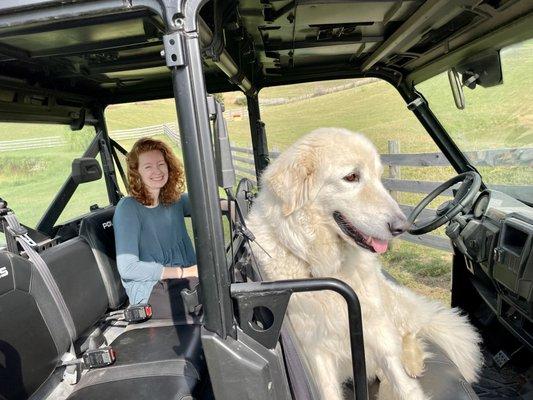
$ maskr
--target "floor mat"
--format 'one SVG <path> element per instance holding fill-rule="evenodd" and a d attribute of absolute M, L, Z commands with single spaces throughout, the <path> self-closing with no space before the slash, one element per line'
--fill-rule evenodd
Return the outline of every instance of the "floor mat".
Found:
<path fill-rule="evenodd" d="M 478 382 L 472 385 L 481 400 L 505 399 L 514 400 L 533 400 L 533 383 L 531 375 L 531 365 L 529 369 L 517 367 L 510 362 L 506 364 L 501 368 L 496 365 L 491 354 L 485 351 L 485 364 L 480 378 Z"/>

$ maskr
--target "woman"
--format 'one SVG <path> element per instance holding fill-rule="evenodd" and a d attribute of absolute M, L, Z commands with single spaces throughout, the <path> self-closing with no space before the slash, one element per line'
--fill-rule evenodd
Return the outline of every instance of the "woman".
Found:
<path fill-rule="evenodd" d="M 118 202 L 113 221 L 116 241 L 117 263 L 119 272 L 131 304 L 148 303 L 152 305 L 154 318 L 179 318 L 185 315 L 180 293 L 183 288 L 191 287 L 197 280 L 196 256 L 185 226 L 184 217 L 190 215 L 190 205 L 188 195 L 183 192 L 185 187 L 183 167 L 168 145 L 161 141 L 148 138 L 142 138 L 136 142 L 127 157 L 128 175 L 130 197 L 125 197 Z"/>

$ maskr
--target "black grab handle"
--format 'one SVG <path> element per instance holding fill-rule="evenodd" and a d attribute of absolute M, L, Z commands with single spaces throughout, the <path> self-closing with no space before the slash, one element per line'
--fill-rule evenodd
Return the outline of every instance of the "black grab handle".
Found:
<path fill-rule="evenodd" d="M 281 296 L 286 296 L 290 297 L 291 293 L 331 290 L 340 294 L 345 300 L 348 306 L 348 312 L 353 373 L 354 391 L 356 400 L 368 400 L 368 394 L 363 334 L 362 320 L 360 304 L 357 296 L 353 289 L 347 284 L 337 279 L 331 278 L 326 278 L 322 279 L 308 279 L 239 283 L 231 284 L 231 296 L 239 302 L 247 301 L 251 298 L 261 298 L 266 295 Z M 279 339 L 279 330 L 276 335 Z"/>

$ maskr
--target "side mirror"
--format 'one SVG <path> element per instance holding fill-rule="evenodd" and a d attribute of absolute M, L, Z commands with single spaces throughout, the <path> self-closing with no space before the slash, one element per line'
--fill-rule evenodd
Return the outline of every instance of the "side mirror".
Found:
<path fill-rule="evenodd" d="M 102 171 L 100 165 L 96 159 L 92 158 L 78 158 L 73 160 L 72 165 L 71 175 L 74 182 L 78 184 L 83 183 L 95 181 L 102 177 Z"/>
<path fill-rule="evenodd" d="M 448 72 L 448 77 L 450 84 L 455 104 L 457 108 L 461 110 L 465 108 L 465 99 L 461 81 L 459 74 L 455 68 L 451 68 Z"/>

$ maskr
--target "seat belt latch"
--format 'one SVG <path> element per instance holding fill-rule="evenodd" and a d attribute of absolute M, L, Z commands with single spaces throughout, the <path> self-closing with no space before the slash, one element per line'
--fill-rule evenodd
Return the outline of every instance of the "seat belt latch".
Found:
<path fill-rule="evenodd" d="M 189 289 L 182 289 L 181 293 L 180 293 L 183 301 L 188 313 L 198 313 L 202 306 L 199 299 L 199 285 L 191 290 Z"/>
<path fill-rule="evenodd" d="M 97 349 L 91 350 L 87 350 L 83 355 L 83 362 L 86 368 L 99 368 L 108 366 L 114 363 L 116 359 L 115 351 L 109 346 Z"/>
<path fill-rule="evenodd" d="M 84 366 L 82 360 L 78 359 L 73 355 L 74 351 L 70 352 L 64 354 L 61 360 L 62 361 L 62 365 L 66 367 L 63 373 L 63 381 L 67 382 L 68 384 L 73 385 L 77 384 L 80 380 L 83 367 Z"/>
<path fill-rule="evenodd" d="M 151 318 L 153 313 L 152 312 L 152 308 L 150 304 L 138 304 L 136 305 L 132 305 L 128 307 L 124 310 L 124 321 L 131 323 L 136 323 L 145 321 Z"/>
<path fill-rule="evenodd" d="M 23 226 L 22 225 L 18 227 L 9 225 L 7 227 L 8 232 L 14 237 L 19 238 L 25 242 L 31 247 L 34 249 L 37 247 L 37 243 L 28 235 L 28 233 L 27 229 Z"/>

